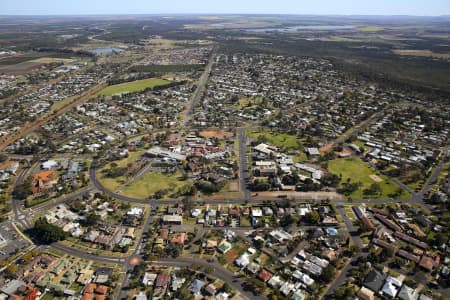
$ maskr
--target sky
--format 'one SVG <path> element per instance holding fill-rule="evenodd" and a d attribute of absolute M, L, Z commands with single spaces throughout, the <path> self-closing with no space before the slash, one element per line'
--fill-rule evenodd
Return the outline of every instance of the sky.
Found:
<path fill-rule="evenodd" d="M 231 14 L 235 13 L 242 14 L 299 14 L 328 15 L 404 15 L 427 16 L 450 15 L 450 0 L 0 0 L 0 15 L 57 15 L 140 14 Z"/>

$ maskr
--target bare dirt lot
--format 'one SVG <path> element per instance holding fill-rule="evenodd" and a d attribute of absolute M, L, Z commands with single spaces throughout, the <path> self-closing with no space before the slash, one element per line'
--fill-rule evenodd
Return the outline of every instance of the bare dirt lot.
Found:
<path fill-rule="evenodd" d="M 384 180 L 377 175 L 370 175 L 369 177 L 374 181 L 378 183 L 378 182 L 382 182 Z"/>
<path fill-rule="evenodd" d="M 206 131 L 201 131 L 200 134 L 203 137 L 208 137 L 208 138 L 212 137 L 216 137 L 220 139 L 227 137 L 232 137 L 235 135 L 231 132 L 219 130 L 204 130 Z"/>

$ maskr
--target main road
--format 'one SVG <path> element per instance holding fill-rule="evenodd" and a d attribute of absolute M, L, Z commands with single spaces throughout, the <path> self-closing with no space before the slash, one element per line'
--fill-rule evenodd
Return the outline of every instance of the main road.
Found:
<path fill-rule="evenodd" d="M 247 282 L 247 280 L 238 276 L 226 268 L 221 265 L 214 262 L 206 262 L 197 258 L 178 257 L 176 260 L 172 259 L 159 259 L 158 261 L 152 262 L 152 264 L 159 265 L 169 266 L 184 267 L 190 267 L 194 264 L 200 265 L 204 267 L 211 267 L 214 269 L 210 275 L 221 279 L 234 287 L 241 295 L 245 299 L 259 299 L 257 300 L 267 299 L 266 297 L 259 295 L 254 295 L 253 292 L 244 289 L 243 287 Z"/>
<path fill-rule="evenodd" d="M 239 180 L 240 188 L 244 193 L 244 200 L 250 200 L 251 196 L 247 185 L 250 177 L 249 174 L 248 158 L 247 153 L 247 149 L 246 128 L 238 128 L 237 131 L 238 146 L 239 158 L 239 173 L 240 171 Z"/>
<path fill-rule="evenodd" d="M 195 108 L 201 99 L 202 95 L 206 90 L 206 85 L 210 76 L 214 62 L 216 52 L 217 48 L 215 46 L 212 51 L 207 65 L 206 66 L 204 71 L 199 80 L 195 91 L 187 105 L 183 119 L 181 124 L 181 128 L 186 128 L 191 118 L 195 111 Z"/>

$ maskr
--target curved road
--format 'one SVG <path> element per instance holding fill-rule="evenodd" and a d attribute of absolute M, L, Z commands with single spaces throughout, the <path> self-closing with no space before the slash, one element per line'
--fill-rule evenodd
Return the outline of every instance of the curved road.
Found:
<path fill-rule="evenodd" d="M 221 265 L 213 262 L 209 263 L 195 258 L 186 258 L 180 257 L 175 260 L 173 259 L 160 259 L 157 261 L 151 263 L 153 264 L 167 266 L 189 267 L 193 264 L 200 265 L 204 267 L 213 267 L 214 269 L 211 275 L 221 279 L 233 286 L 245 299 L 267 299 L 266 297 L 254 295 L 253 293 L 243 288 L 242 285 L 246 283 L 245 278 L 241 278 L 237 276 L 232 272 Z"/>

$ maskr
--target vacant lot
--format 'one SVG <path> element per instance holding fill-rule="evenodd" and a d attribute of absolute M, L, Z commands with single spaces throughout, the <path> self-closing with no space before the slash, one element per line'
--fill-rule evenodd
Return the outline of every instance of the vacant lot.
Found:
<path fill-rule="evenodd" d="M 255 140 L 261 140 L 262 142 L 270 144 L 285 150 L 302 150 L 302 145 L 299 141 L 296 136 L 282 133 L 275 133 L 267 131 L 248 131 L 247 136 Z"/>
<path fill-rule="evenodd" d="M 142 91 L 148 88 L 153 88 L 159 86 L 163 86 L 169 84 L 170 82 L 166 80 L 155 78 L 146 79 L 130 82 L 109 86 L 98 93 L 98 95 L 108 96 L 124 94 L 138 92 Z"/>
<path fill-rule="evenodd" d="M 97 170 L 96 174 L 99 181 L 103 186 L 109 190 L 114 191 L 118 190 L 123 184 L 125 184 L 127 179 L 123 176 L 118 177 L 114 178 L 109 178 L 104 175 L 102 171 L 106 170 L 111 168 L 111 162 L 102 168 Z M 129 152 L 128 157 L 122 160 L 114 161 L 118 168 L 122 168 L 133 162 L 137 159 L 142 156 L 145 151 L 143 150 L 139 150 L 141 151 Z"/>
<path fill-rule="evenodd" d="M 341 185 L 349 179 L 354 183 L 360 182 L 361 184 L 358 189 L 350 195 L 351 198 L 356 199 L 363 199 L 365 196 L 363 192 L 364 190 L 369 188 L 372 184 L 377 183 L 381 189 L 381 194 L 366 196 L 369 198 L 373 198 L 388 199 L 390 194 L 394 194 L 399 188 L 396 184 L 392 183 L 387 177 L 377 174 L 376 170 L 372 168 L 364 162 L 358 158 L 349 158 L 347 159 L 336 159 L 328 162 L 328 168 L 331 173 L 342 176 Z M 410 196 L 404 192 L 401 196 L 401 199 Z M 375 182 L 374 178 L 378 179 Z"/>
<path fill-rule="evenodd" d="M 216 130 L 204 130 L 199 133 L 200 135 L 200 136 L 209 138 L 216 137 L 220 139 L 222 139 L 226 137 L 229 138 L 234 136 L 233 132 L 228 131 Z"/>
<path fill-rule="evenodd" d="M 173 174 L 165 174 L 154 172 L 149 172 L 144 175 L 126 187 L 122 190 L 122 194 L 134 198 L 145 199 L 154 195 L 156 192 L 167 189 L 168 191 L 167 195 L 171 194 L 178 191 L 181 187 L 190 183 L 187 181 L 181 181 L 182 175 L 179 171 Z"/>

